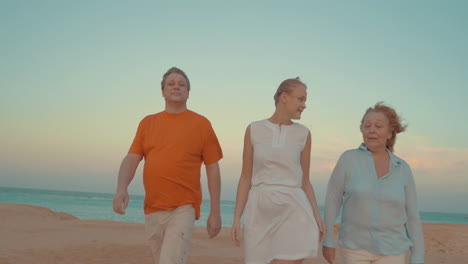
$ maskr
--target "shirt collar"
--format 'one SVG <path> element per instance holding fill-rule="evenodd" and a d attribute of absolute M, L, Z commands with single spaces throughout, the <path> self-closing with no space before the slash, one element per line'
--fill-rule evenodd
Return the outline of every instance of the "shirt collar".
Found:
<path fill-rule="evenodd" d="M 402 162 L 402 160 L 394 154 L 388 149 L 386 149 L 391 161 L 392 166 L 394 167 L 400 165 Z M 365 143 L 361 143 L 361 145 L 357 148 L 360 150 L 368 152 L 370 154 L 371 154 L 370 151 L 368 151 L 366 146 Z"/>

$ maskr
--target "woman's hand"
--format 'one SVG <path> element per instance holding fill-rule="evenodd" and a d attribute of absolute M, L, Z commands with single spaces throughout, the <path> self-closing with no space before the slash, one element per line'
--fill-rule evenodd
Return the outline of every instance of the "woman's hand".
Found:
<path fill-rule="evenodd" d="M 326 234 L 326 230 L 325 225 L 321 217 L 318 217 L 318 220 L 316 217 L 316 220 L 320 234 L 319 238 L 320 243 L 322 243 L 323 239 L 324 239 Z"/>
<path fill-rule="evenodd" d="M 322 248 L 322 253 L 324 257 L 329 264 L 335 264 L 335 248 L 332 248 L 324 246 Z"/>
<path fill-rule="evenodd" d="M 231 238 L 234 243 L 239 247 L 240 245 L 240 240 L 241 232 L 240 221 L 238 220 L 234 220 L 231 229 Z"/>

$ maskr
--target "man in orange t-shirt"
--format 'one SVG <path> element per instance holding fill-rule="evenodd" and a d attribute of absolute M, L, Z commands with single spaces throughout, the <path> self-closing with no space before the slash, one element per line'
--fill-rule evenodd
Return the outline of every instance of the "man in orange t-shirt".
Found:
<path fill-rule="evenodd" d="M 207 230 L 210 237 L 216 236 L 219 232 L 221 227 L 220 206 L 220 171 L 218 162 L 222 157 L 222 151 L 217 138 L 207 118 L 187 109 L 186 103 L 189 95 L 190 85 L 189 79 L 183 71 L 174 67 L 165 72 L 161 83 L 162 93 L 166 103 L 165 111 L 145 117 L 140 123 L 136 135 L 128 153 L 122 162 L 119 172 L 117 189 L 113 204 L 114 211 L 120 214 L 124 214 L 129 200 L 127 189 L 135 174 L 136 169 L 140 161 L 145 158 L 143 180 L 146 194 L 144 203 L 145 223 L 146 232 L 154 263 L 166 264 L 179 263 L 185 263 L 189 252 L 194 223 L 200 216 L 200 207 L 202 200 L 200 177 L 201 163 L 205 164 L 211 203 L 211 208 L 207 223 Z"/>

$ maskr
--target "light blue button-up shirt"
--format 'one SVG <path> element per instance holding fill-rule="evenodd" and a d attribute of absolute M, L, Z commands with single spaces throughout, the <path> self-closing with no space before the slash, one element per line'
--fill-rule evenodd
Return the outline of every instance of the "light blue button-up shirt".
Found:
<path fill-rule="evenodd" d="M 388 174 L 380 178 L 377 177 L 372 155 L 362 143 L 359 148 L 344 152 L 339 159 L 329 181 L 327 191 L 325 213 L 326 236 L 323 242 L 324 246 L 335 247 L 333 236 L 333 228 L 341 206 L 343 206 L 338 243 L 345 248 L 368 250 L 373 253 L 385 255 L 396 255 L 403 254 L 406 250 L 411 249 L 410 263 L 424 263 L 424 242 L 417 204 L 415 185 L 412 173 L 408 164 L 388 150 L 387 151 L 390 157 L 390 169 Z"/>

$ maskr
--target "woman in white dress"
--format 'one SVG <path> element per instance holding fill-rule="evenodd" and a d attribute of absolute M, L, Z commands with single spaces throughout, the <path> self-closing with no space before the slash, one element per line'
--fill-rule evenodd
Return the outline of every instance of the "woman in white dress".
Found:
<path fill-rule="evenodd" d="M 245 264 L 300 264 L 305 258 L 316 257 L 319 240 L 323 238 L 325 231 L 324 226 L 309 177 L 311 142 L 311 136 L 309 131 L 305 126 L 291 121 L 293 119 L 300 119 L 302 111 L 306 108 L 305 102 L 307 98 L 306 85 L 297 78 L 284 80 L 280 85 L 274 97 L 276 109 L 273 115 L 267 119 L 253 122 L 247 127 L 244 140 L 243 162 L 242 171 L 238 185 L 236 203 L 233 223 L 231 234 L 233 240 L 240 246 L 241 218 L 243 213 L 243 235 Z"/>

